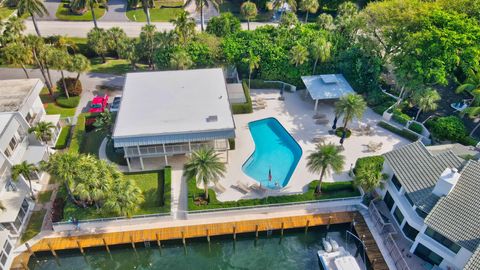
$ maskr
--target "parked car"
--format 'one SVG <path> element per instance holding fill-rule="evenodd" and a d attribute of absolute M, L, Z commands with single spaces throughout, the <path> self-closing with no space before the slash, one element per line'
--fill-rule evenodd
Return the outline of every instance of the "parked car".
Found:
<path fill-rule="evenodd" d="M 121 95 L 116 95 L 118 96 L 115 96 L 111 104 L 110 105 L 110 112 L 117 112 L 119 110 L 121 99 Z"/>
<path fill-rule="evenodd" d="M 108 100 L 108 96 L 106 95 L 102 96 L 96 96 L 92 99 L 89 111 L 91 113 L 100 113 L 105 111 L 105 108 L 107 108 Z"/>

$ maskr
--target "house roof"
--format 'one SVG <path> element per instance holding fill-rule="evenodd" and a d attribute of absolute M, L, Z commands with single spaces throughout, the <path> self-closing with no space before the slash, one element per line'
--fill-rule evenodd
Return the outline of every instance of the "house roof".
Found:
<path fill-rule="evenodd" d="M 189 140 L 189 135 L 193 138 L 209 138 L 212 132 L 216 134 L 224 133 L 233 134 L 234 124 L 222 69 L 216 69 L 204 69 L 177 71 L 145 72 L 127 74 L 120 106 L 113 134 L 114 143 L 116 147 L 135 145 L 155 144 L 159 142 L 167 142 L 180 136 L 183 140 Z"/>
<path fill-rule="evenodd" d="M 425 220 L 426 224 L 433 229 L 451 240 L 473 252 L 480 243 L 480 175 L 480 162 L 471 160 L 462 169 L 460 178 L 452 191 L 446 196 L 441 198 L 432 210 Z"/>
<path fill-rule="evenodd" d="M 438 201 L 439 197 L 433 194 L 432 191 L 440 176 L 446 168 L 459 168 L 462 164 L 462 160 L 449 150 L 443 151 L 437 154 L 433 154 L 420 142 L 415 142 L 401 147 L 385 154 L 384 155 L 387 161 L 392 168 L 396 177 L 405 189 L 407 195 L 418 208 L 427 213 L 433 208 Z"/>
<path fill-rule="evenodd" d="M 29 95 L 33 94 L 38 95 L 43 87 L 43 83 L 38 79 L 17 79 L 13 80 L 0 80 L 0 112 L 11 112 L 18 111 L 27 99 Z"/>
<path fill-rule="evenodd" d="M 324 74 L 326 75 L 305 76 L 301 76 L 302 80 L 306 87 L 310 95 L 314 100 L 332 99 L 337 99 L 349 93 L 353 93 L 354 91 L 342 74 Z"/>
<path fill-rule="evenodd" d="M 479 245 L 474 253 L 467 263 L 464 268 L 464 270 L 476 270 L 480 269 L 480 245 Z"/>

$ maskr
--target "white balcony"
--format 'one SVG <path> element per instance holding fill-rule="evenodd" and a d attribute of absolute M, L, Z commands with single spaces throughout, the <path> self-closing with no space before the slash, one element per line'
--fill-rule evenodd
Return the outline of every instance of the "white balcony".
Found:
<path fill-rule="evenodd" d="M 227 139 L 223 140 L 218 140 L 203 142 L 195 142 L 176 144 L 155 145 L 149 146 L 127 147 L 124 148 L 126 158 L 133 157 L 150 157 L 170 155 L 181 154 L 186 154 L 204 147 L 207 148 L 212 148 L 217 151 L 223 151 L 228 150 L 229 147 Z"/>

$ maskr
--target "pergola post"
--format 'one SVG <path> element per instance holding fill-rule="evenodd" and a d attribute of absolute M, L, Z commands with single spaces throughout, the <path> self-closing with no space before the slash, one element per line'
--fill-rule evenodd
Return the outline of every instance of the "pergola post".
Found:
<path fill-rule="evenodd" d="M 315 104 L 314 111 L 316 112 L 317 111 L 318 103 L 318 99 L 315 100 Z"/>
<path fill-rule="evenodd" d="M 163 150 L 165 155 L 164 154 L 166 166 L 168 166 L 168 160 L 166 150 L 165 143 L 163 143 L 162 146 L 163 146 Z"/>
<path fill-rule="evenodd" d="M 128 158 L 124 158 L 126 159 L 129 171 L 131 171 L 131 167 L 129 158 L 127 157 Z"/>
<path fill-rule="evenodd" d="M 139 158 L 142 170 L 144 170 L 144 166 L 143 159 L 141 155 L 140 149 L 139 145 L 137 145 L 137 149 L 139 154 Z"/>

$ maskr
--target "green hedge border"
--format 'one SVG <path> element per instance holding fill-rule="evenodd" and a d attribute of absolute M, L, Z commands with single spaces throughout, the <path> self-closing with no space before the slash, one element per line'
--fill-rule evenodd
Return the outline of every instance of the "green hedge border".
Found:
<path fill-rule="evenodd" d="M 413 132 L 409 131 L 406 129 L 400 129 L 387 123 L 383 121 L 382 121 L 377 124 L 377 125 L 396 134 L 409 140 L 413 142 L 413 141 L 417 141 L 419 139 L 418 135 L 414 134 Z"/>
<path fill-rule="evenodd" d="M 248 84 L 245 80 L 241 82 L 243 83 L 242 84 L 246 100 L 246 103 L 234 104 L 231 105 L 233 114 L 241 114 L 252 113 L 253 111 L 252 102 L 250 94 L 250 90 L 248 86 Z"/>
<path fill-rule="evenodd" d="M 58 98 L 57 96 L 56 103 L 57 105 L 63 108 L 76 108 L 78 105 L 80 101 L 80 96 L 73 96 L 69 98 L 67 98 L 63 96 L 59 96 Z"/>
<path fill-rule="evenodd" d="M 75 153 L 79 153 L 82 145 L 84 143 L 86 130 L 85 129 L 85 124 L 86 118 L 91 115 L 88 113 L 81 113 L 77 118 L 77 122 L 74 126 L 72 132 L 72 136 L 69 149 L 69 152 Z"/>
<path fill-rule="evenodd" d="M 55 147 L 55 149 L 64 149 L 66 148 L 68 144 L 68 140 L 70 136 L 70 126 L 64 126 L 66 127 L 62 127 L 61 131 L 58 137 Z"/>
<path fill-rule="evenodd" d="M 159 198 L 159 202 L 160 206 L 165 206 L 166 199 L 165 192 L 167 187 L 169 191 L 170 190 L 171 190 L 170 184 L 171 182 L 171 166 L 166 166 L 163 171 L 163 181 L 159 181 L 158 190 Z"/>

